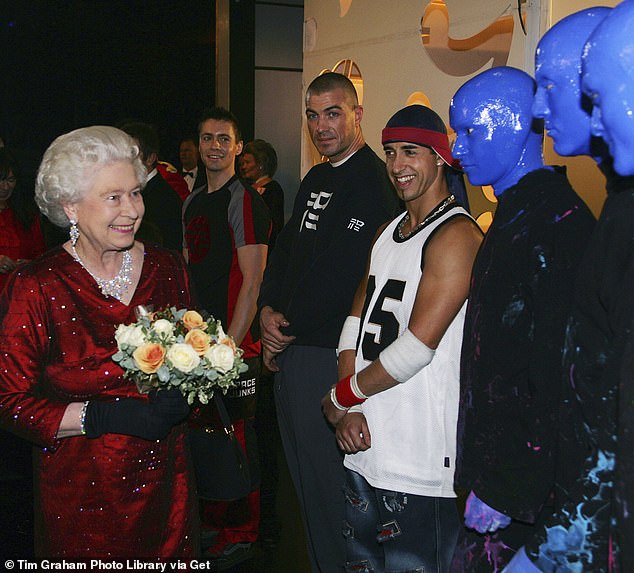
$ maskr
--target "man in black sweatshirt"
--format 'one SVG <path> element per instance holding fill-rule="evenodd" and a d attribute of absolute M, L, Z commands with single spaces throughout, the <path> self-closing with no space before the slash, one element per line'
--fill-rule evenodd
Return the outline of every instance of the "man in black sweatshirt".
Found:
<path fill-rule="evenodd" d="M 363 113 L 353 84 L 343 75 L 328 72 L 315 79 L 308 88 L 305 101 L 308 130 L 317 149 L 328 161 L 315 166 L 307 173 L 300 186 L 291 218 L 280 234 L 266 270 L 259 300 L 264 362 L 267 367 L 276 372 L 275 391 L 280 430 L 288 464 L 303 514 L 312 572 L 332 573 L 342 570 L 345 558 L 344 539 L 342 535 L 344 474 L 341 454 L 337 448 L 333 431 L 321 413 L 321 397 L 338 380 L 336 351 L 340 333 L 365 268 L 370 247 L 378 227 L 396 214 L 398 204 L 383 163 L 364 141 L 360 124 Z"/>

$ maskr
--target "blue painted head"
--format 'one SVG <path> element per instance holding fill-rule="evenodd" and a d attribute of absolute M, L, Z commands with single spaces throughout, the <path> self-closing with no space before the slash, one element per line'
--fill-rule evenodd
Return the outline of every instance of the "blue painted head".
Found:
<path fill-rule="evenodd" d="M 622 176 L 634 175 L 634 33 L 634 0 L 624 0 L 612 10 L 590 36 L 584 48 L 582 59 L 582 89 L 589 97 L 593 105 L 591 123 L 591 130 L 594 135 L 604 139 L 614 160 L 614 170 Z"/>
<path fill-rule="evenodd" d="M 535 77 L 537 84 L 537 90 L 533 106 L 533 115 L 544 120 L 545 127 L 554 141 L 554 150 L 562 156 L 591 155 L 601 161 L 607 150 L 602 141 L 591 136 L 590 127 L 591 103 L 581 90 L 581 58 L 584 45 L 592 32 L 610 12 L 610 7 L 592 7 L 572 14 L 558 22 L 543 36 L 538 45 L 535 57 Z"/>
<path fill-rule="evenodd" d="M 535 126 L 531 110 L 535 91 L 535 81 L 523 71 L 510 67 L 496 67 L 481 73 L 464 84 L 453 97 L 450 106 L 450 123 L 456 133 L 457 137 L 452 153 L 460 162 L 471 183 L 475 185 L 491 185 L 498 196 L 515 184 L 525 175 L 543 166 L 542 149 L 542 129 Z"/>

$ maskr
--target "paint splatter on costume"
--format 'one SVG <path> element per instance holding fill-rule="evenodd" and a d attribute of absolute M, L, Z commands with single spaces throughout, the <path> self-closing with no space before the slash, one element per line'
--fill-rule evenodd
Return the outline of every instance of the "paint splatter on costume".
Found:
<path fill-rule="evenodd" d="M 615 554 L 613 524 L 615 517 L 612 506 L 617 430 L 618 387 L 628 339 L 631 335 L 631 325 L 634 314 L 634 251 L 631 246 L 634 238 L 634 178 L 613 177 L 608 180 L 608 196 L 580 268 L 572 313 L 567 329 L 564 360 L 564 373 L 566 380 L 562 416 L 560 449 L 565 450 L 571 463 L 560 468 L 556 513 L 537 532 L 536 538 L 527 547 L 527 553 L 540 567 L 550 571 L 603 573 L 612 570 L 610 553 Z M 624 459 L 631 459 L 631 451 Z"/>
<path fill-rule="evenodd" d="M 475 262 L 462 349 L 460 414 L 458 428 L 457 486 L 467 491 L 472 490 L 483 502 L 514 519 L 510 526 L 491 535 L 484 535 L 465 529 L 465 537 L 459 544 L 462 571 L 500 571 L 529 536 L 545 505 L 549 502 L 555 480 L 555 464 L 561 380 L 561 355 L 575 272 L 594 224 L 594 217 L 570 186 L 564 174 L 545 168 L 531 172 L 502 194 L 496 215 Z"/>

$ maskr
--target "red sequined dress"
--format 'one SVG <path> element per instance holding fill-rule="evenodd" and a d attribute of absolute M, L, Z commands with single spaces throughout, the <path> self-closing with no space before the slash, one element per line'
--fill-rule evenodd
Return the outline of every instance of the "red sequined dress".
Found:
<path fill-rule="evenodd" d="M 198 547 L 198 519 L 189 456 L 185 445 L 184 425 L 176 426 L 164 440 L 148 441 L 127 435 L 105 434 L 95 440 L 80 436 L 57 440 L 55 436 L 68 403 L 130 396 L 142 399 L 133 382 L 123 378 L 121 368 L 110 359 L 116 349 L 114 335 L 117 324 L 135 322 L 134 306 L 143 305 L 188 307 L 190 303 L 189 282 L 183 259 L 173 252 L 147 246 L 140 280 L 129 307 L 101 293 L 94 280 L 61 246 L 47 256 L 19 268 L 9 280 L 0 305 L 0 425 L 39 446 L 34 459 L 35 489 L 35 544 L 38 557 L 78 560 L 97 559 L 185 560 L 195 558 Z"/>

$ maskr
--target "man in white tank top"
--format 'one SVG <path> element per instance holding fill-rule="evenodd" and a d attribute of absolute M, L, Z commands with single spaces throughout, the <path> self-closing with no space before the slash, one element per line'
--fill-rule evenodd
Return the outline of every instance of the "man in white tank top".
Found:
<path fill-rule="evenodd" d="M 407 211 L 382 229 L 371 252 L 368 270 L 356 294 L 351 313 L 344 326 L 339 346 L 339 382 L 322 400 L 325 415 L 336 428 L 337 443 L 346 456 L 346 519 L 344 530 L 347 546 L 347 571 L 423 570 L 427 572 L 447 572 L 453 552 L 459 527 L 453 485 L 462 329 L 472 265 L 482 238 L 480 230 L 461 204 L 467 201 L 461 176 L 455 171 L 445 127 L 440 117 L 427 107 L 415 105 L 400 110 L 389 121 L 382 135 L 388 174 Z"/>

